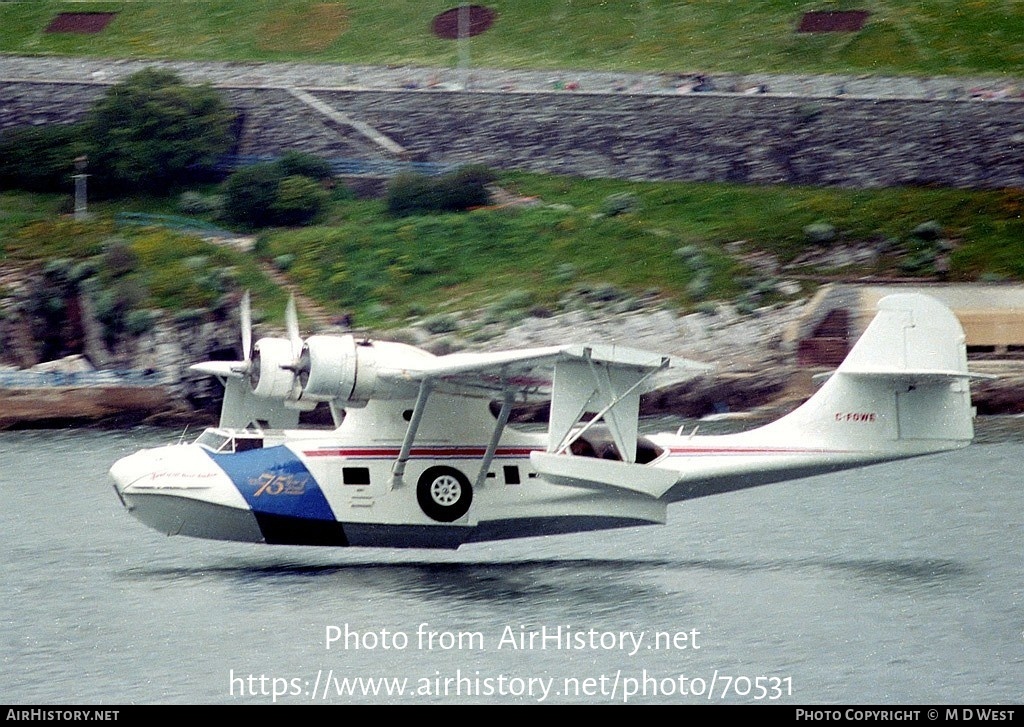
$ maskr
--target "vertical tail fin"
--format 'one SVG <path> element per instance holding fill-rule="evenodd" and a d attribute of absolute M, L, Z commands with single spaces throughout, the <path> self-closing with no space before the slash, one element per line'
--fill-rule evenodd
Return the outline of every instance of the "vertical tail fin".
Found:
<path fill-rule="evenodd" d="M 894 294 L 880 300 L 878 313 L 839 368 L 811 399 L 787 416 L 763 428 L 763 433 L 786 434 L 832 446 L 924 453 L 963 446 L 973 438 L 973 410 L 970 399 L 964 332 L 954 314 L 937 300 L 921 294 Z"/>

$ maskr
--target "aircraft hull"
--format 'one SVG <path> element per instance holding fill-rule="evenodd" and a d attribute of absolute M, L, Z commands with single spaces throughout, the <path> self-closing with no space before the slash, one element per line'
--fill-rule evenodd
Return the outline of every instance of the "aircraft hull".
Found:
<path fill-rule="evenodd" d="M 396 484 L 391 469 L 395 453 L 391 447 L 327 446 L 322 440 L 272 445 L 241 452 L 217 453 L 195 444 L 145 450 L 118 461 L 110 470 L 119 498 L 132 516 L 160 533 L 212 539 L 291 545 L 453 549 L 468 543 L 665 523 L 665 503 L 626 492 L 595 493 L 593 489 L 560 486 L 545 481 L 529 468 L 529 447 L 506 448 L 493 464 L 494 474 L 472 492 L 472 506 L 462 515 L 448 522 L 422 501 L 422 483 L 436 470 L 461 474 L 466 483 L 474 473 L 476 447 L 429 448 L 411 459 L 405 478 Z M 345 479 L 355 477 L 361 484 L 346 484 Z M 438 457 L 441 450 L 453 453 L 448 458 Z"/>

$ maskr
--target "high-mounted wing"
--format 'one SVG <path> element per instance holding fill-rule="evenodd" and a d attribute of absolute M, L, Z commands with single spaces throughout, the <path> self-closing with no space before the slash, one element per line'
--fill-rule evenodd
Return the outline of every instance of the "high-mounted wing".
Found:
<path fill-rule="evenodd" d="M 502 399 L 504 407 L 495 436 L 499 436 L 513 403 L 552 397 L 552 408 L 548 450 L 555 453 L 569 447 L 578 433 L 580 420 L 588 413 L 605 422 L 627 463 L 635 456 L 639 395 L 653 386 L 653 376 L 672 367 L 690 373 L 707 367 L 618 345 L 568 345 L 486 353 L 455 353 L 439 357 L 407 344 L 361 339 L 351 335 L 317 335 L 301 340 L 293 303 L 289 303 L 287 338 L 262 338 L 253 345 L 248 295 L 242 302 L 243 361 L 207 362 L 191 367 L 198 372 L 218 376 L 226 386 L 220 426 L 229 427 L 295 425 L 298 411 L 326 401 L 334 408 L 359 407 L 372 400 L 416 401 L 406 441 L 410 448 L 427 400 L 432 392 Z"/>

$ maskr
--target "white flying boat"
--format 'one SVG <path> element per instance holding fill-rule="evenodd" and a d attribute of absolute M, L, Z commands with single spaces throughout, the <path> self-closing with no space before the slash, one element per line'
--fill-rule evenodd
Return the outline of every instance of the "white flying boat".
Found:
<path fill-rule="evenodd" d="M 288 337 L 252 340 L 248 295 L 242 305 L 243 362 L 205 362 L 192 368 L 223 380 L 225 395 L 219 426 L 205 430 L 194 442 L 144 450 L 117 461 L 110 470 L 118 496 L 131 515 L 164 534 L 274 544 L 388 547 L 456 548 L 466 543 L 665 523 L 668 504 L 776 482 L 960 448 L 974 438 L 964 334 L 954 314 L 932 298 L 918 294 L 895 294 L 882 299 L 876 316 L 839 368 L 808 401 L 781 419 L 743 433 L 705 436 L 680 432 L 642 436 L 638 430 L 639 398 L 667 368 L 686 369 L 697 364 L 615 345 L 568 345 L 490 353 L 457 353 L 438 357 L 412 346 L 345 335 L 314 335 L 302 341 L 293 304 L 288 307 Z M 550 421 L 545 432 L 529 432 L 506 426 L 514 405 L 543 398 L 551 401 Z M 336 429 L 300 428 L 299 411 L 329 403 Z"/>

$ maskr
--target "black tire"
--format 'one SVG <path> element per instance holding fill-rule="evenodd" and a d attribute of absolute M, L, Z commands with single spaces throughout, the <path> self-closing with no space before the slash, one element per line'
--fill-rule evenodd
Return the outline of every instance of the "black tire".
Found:
<path fill-rule="evenodd" d="M 433 520 L 440 522 L 452 522 L 464 516 L 471 506 L 473 493 L 469 480 L 459 471 L 449 467 L 438 466 L 429 468 L 419 477 L 417 489 L 417 500 L 424 513 Z"/>

